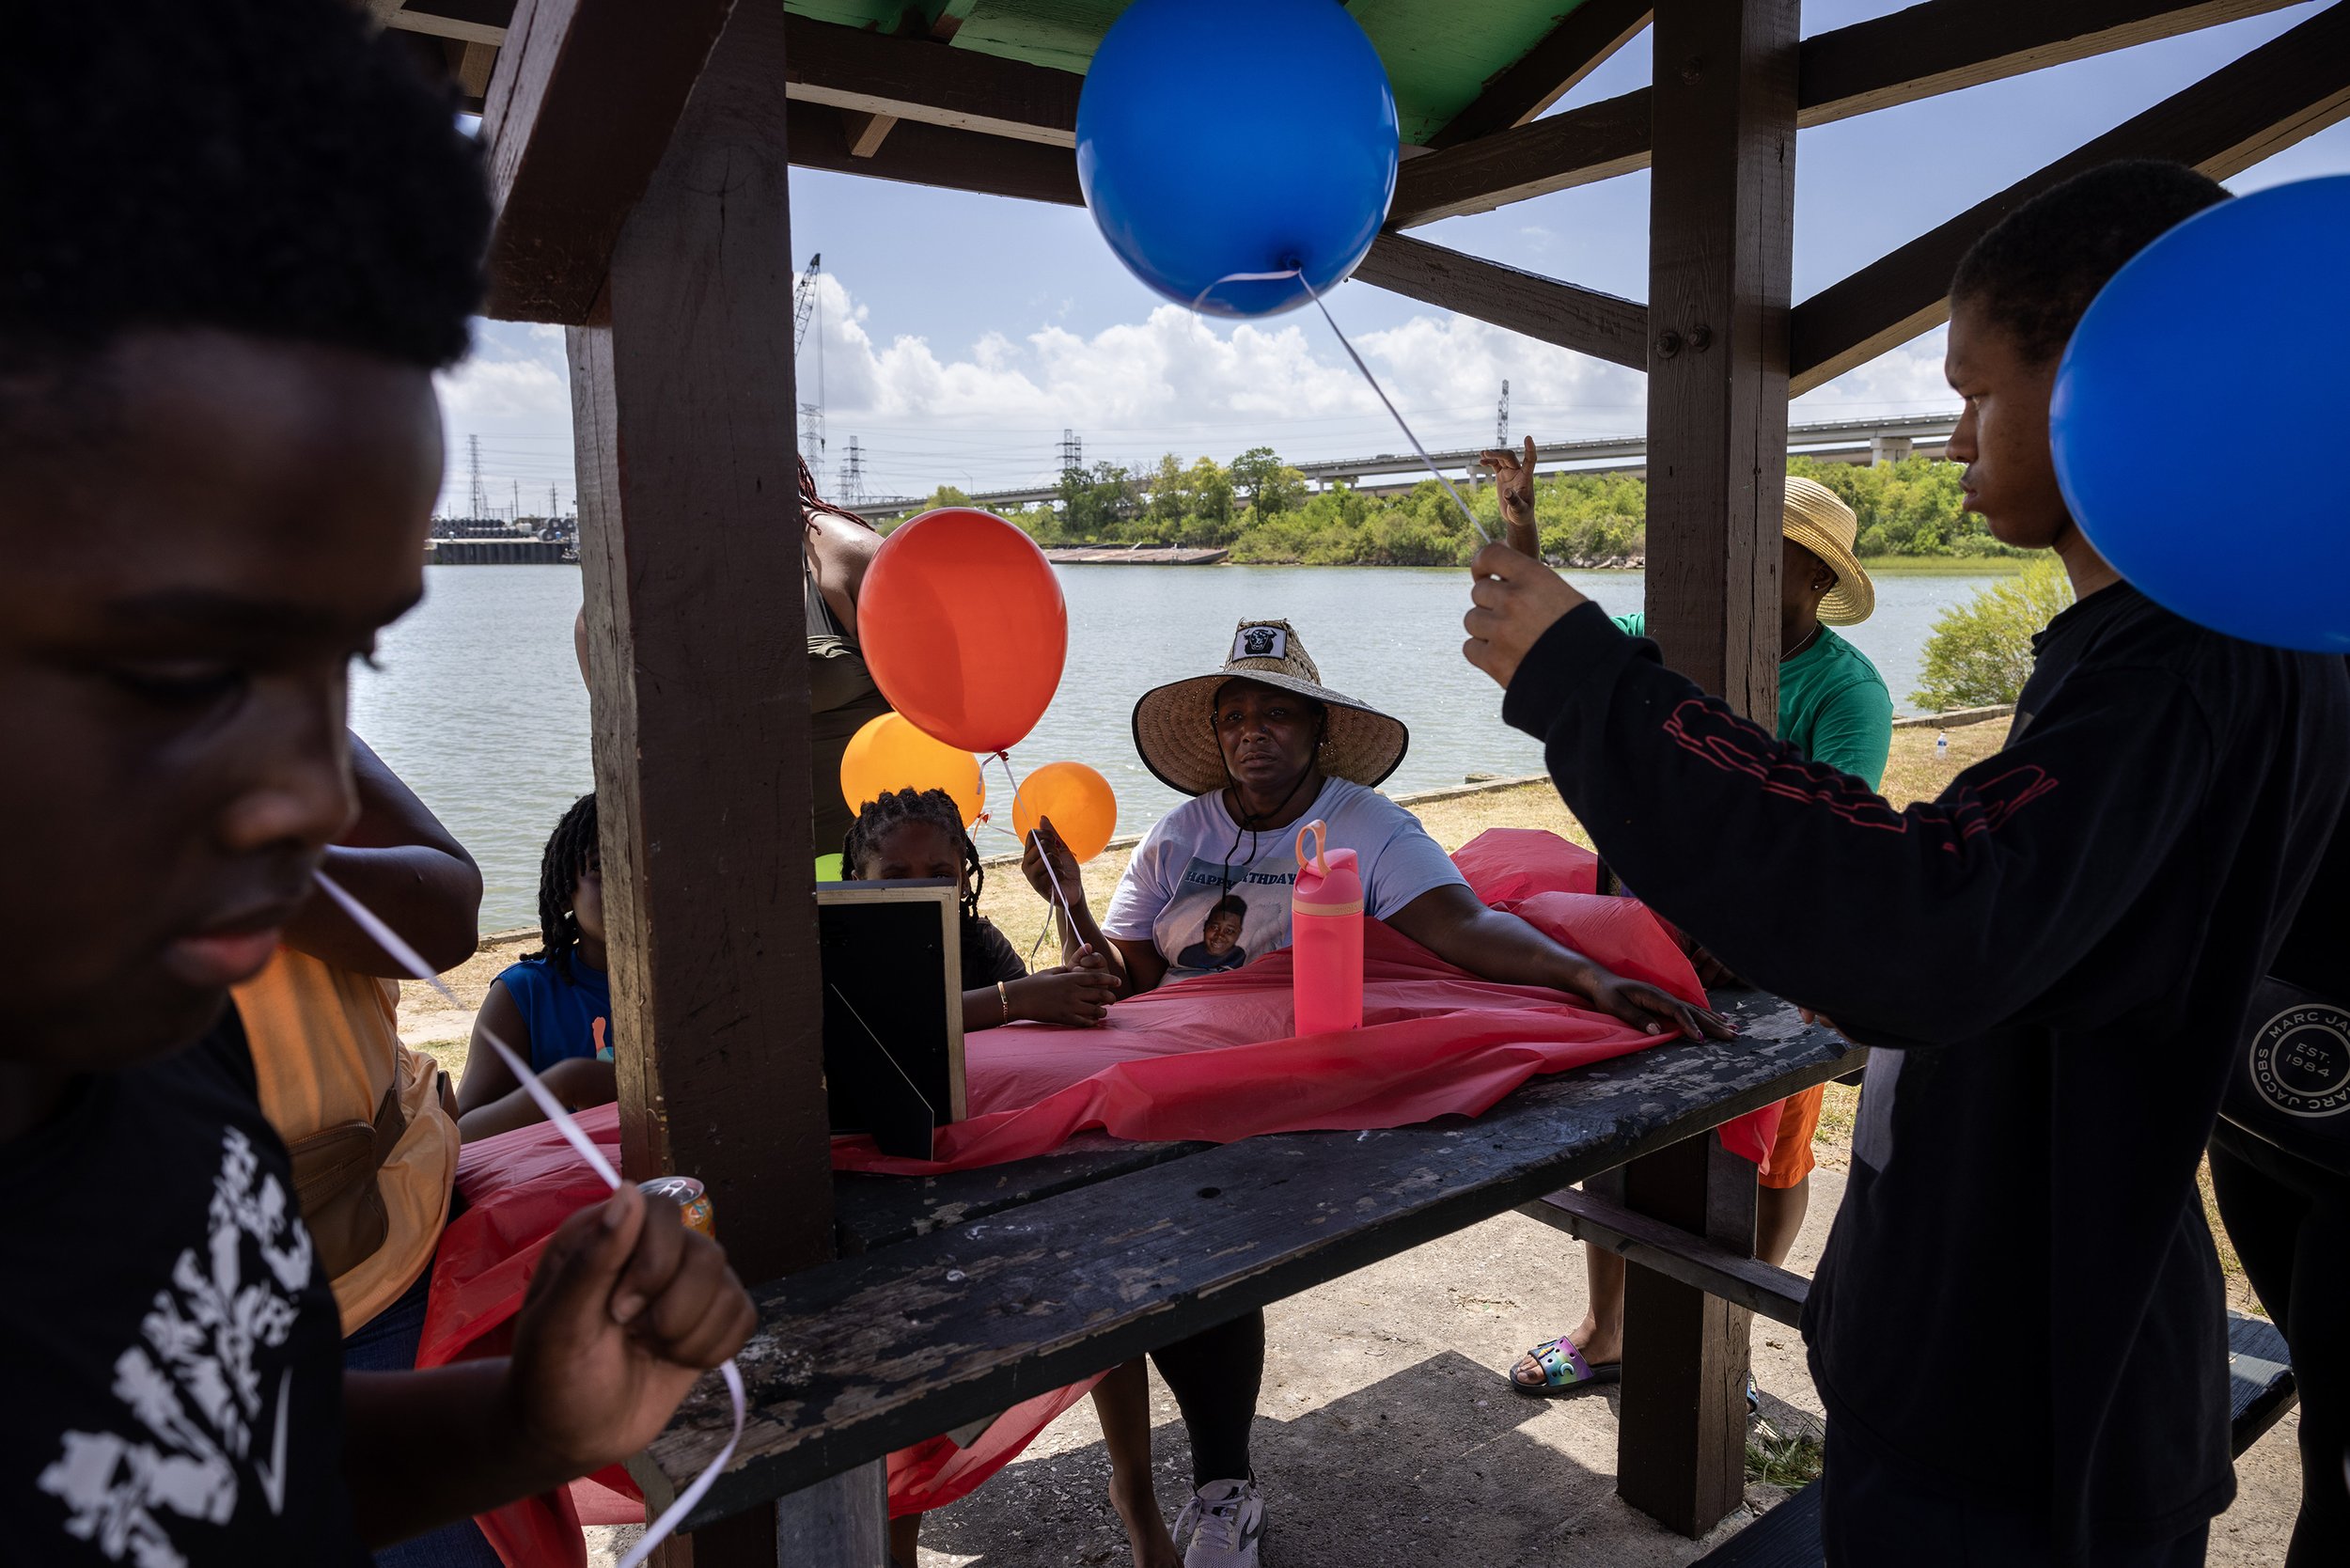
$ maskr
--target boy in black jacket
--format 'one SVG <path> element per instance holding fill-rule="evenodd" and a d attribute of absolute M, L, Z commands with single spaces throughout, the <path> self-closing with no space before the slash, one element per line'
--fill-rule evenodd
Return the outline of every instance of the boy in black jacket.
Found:
<path fill-rule="evenodd" d="M 1966 504 L 2006 542 L 2058 551 L 2078 598 L 2044 631 L 2005 751 L 1968 770 L 1936 801 L 1898 812 L 1857 781 L 1803 759 L 1666 668 L 1553 572 L 1500 546 L 1478 556 L 1466 656 L 1507 687 L 1504 718 L 1544 741 L 1550 773 L 1604 855 L 1650 902 L 1740 974 L 1824 1013 L 1872 1051 L 1848 1188 L 1805 1313 L 1811 1367 L 1833 1426 L 1825 1497 L 1829 1560 L 1851 1563 L 2200 1563 L 2211 1519 L 2232 1500 L 2223 1294 L 2194 1178 L 2253 984 L 2267 970 L 2350 786 L 2350 677 L 2340 658 L 2245 644 L 2179 619 L 2119 579 L 2066 514 L 2047 441 L 2048 403 L 2060 350 L 2095 292 L 2136 252 L 2225 192 L 2176 165 L 2129 163 L 2090 172 L 2019 209 L 1971 250 L 1954 281 L 1946 373 L 1966 404 L 1949 452 L 1966 464 Z M 2215 518 L 2212 548 L 2237 547 Z"/>
<path fill-rule="evenodd" d="M 463 353 L 489 214 L 478 157 L 452 111 L 336 0 L 111 0 L 103 6 L 8 6 L 0 69 L 0 819 L 12 828 L 0 914 L 0 1502 L 10 1563 L 364 1565 L 368 1549 L 546 1489 L 641 1449 L 697 1376 L 742 1344 L 755 1313 L 718 1249 L 629 1187 L 563 1226 L 541 1261 L 508 1356 L 417 1372 L 344 1374 L 337 1305 L 296 1207 L 288 1153 L 258 1110 L 252 1060 L 227 989 L 259 971 L 311 893 L 311 871 L 356 810 L 344 727 L 347 668 L 420 595 L 422 545 L 442 467 L 432 372 Z"/>

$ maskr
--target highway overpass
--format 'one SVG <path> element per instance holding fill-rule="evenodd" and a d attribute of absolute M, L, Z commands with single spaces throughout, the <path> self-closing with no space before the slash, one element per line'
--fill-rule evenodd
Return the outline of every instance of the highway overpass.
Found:
<path fill-rule="evenodd" d="M 1955 428 L 1955 413 L 1894 419 L 1831 421 L 1790 427 L 1789 454 L 1856 464 L 1894 461 L 1912 456 L 1939 458 Z M 1366 494 L 1392 494 L 1409 490 L 1426 477 L 1427 469 L 1415 453 L 1387 453 L 1363 458 L 1293 463 L 1317 490 L 1341 482 Z M 1586 439 L 1537 445 L 1537 470 L 1555 472 L 1645 472 L 1645 436 Z M 1057 484 L 973 494 L 973 505 L 1000 511 L 1051 502 L 1059 494 Z M 924 496 L 870 499 L 857 507 L 863 514 L 879 520 L 901 516 L 923 504 Z M 1449 476 L 1475 466 L 1480 448 L 1462 448 L 1431 454 Z"/>

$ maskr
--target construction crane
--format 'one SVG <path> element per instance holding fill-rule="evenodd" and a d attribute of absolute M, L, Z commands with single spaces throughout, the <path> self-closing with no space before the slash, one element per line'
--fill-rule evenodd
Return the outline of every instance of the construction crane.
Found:
<path fill-rule="evenodd" d="M 815 399 L 799 402 L 801 454 L 815 473 L 822 473 L 825 452 L 823 368 L 823 347 L 818 283 L 821 273 L 821 253 L 813 254 L 794 289 L 793 329 L 795 357 L 805 345 L 811 321 L 817 324 Z"/>

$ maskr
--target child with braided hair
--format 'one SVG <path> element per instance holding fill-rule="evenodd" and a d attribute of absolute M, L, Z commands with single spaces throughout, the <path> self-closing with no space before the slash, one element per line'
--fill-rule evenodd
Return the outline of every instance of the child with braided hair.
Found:
<path fill-rule="evenodd" d="M 962 907 L 962 974 L 964 984 L 964 1028 L 970 1032 L 1021 1020 L 1084 1027 L 1100 1024 L 1116 995 L 1115 980 L 1096 949 L 1081 948 L 1073 964 L 1031 974 L 1006 936 L 977 910 L 985 874 L 956 802 L 944 792 L 904 790 L 888 792 L 863 807 L 843 841 L 842 865 L 855 880 L 886 881 L 930 878 L 956 880 Z"/>
<path fill-rule="evenodd" d="M 609 1031 L 610 1004 L 602 904 L 596 796 L 590 792 L 574 803 L 560 820 L 543 852 L 539 902 L 542 948 L 502 971 L 488 990 L 475 1026 L 472 1046 L 458 1096 L 461 1137 L 469 1141 L 542 1121 L 540 1112 L 485 1037 L 493 1031 L 525 1060 L 567 1108 L 574 1110 L 610 1103 L 618 1096 Z"/>
<path fill-rule="evenodd" d="M 842 843 L 842 864 L 849 877 L 863 881 L 954 879 L 963 911 L 961 942 L 964 1031 L 972 1033 L 1016 1020 L 1089 1027 L 1101 1023 L 1116 995 L 1116 980 L 1101 957 L 1090 915 L 1082 915 L 1073 964 L 1031 974 L 1006 936 L 977 910 L 985 873 L 956 803 L 946 792 L 905 790 L 889 792 L 863 806 Z M 1093 1397 L 1111 1465 L 1110 1498 L 1128 1534 L 1136 1568 L 1175 1568 L 1174 1545 L 1156 1503 L 1150 1473 L 1150 1407 L 1145 1364 L 1138 1358 L 1111 1371 L 1094 1388 Z M 891 1560 L 901 1566 L 915 1563 L 921 1514 L 890 1520 Z"/>

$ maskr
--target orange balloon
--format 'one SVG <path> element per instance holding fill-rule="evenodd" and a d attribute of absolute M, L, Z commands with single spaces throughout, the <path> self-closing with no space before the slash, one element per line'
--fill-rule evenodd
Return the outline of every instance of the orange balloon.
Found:
<path fill-rule="evenodd" d="M 1042 818 L 1049 818 L 1056 831 L 1080 862 L 1090 860 L 1104 852 L 1116 830 L 1117 804 L 1113 791 L 1104 776 L 1091 767 L 1075 761 L 1057 761 L 1034 769 L 1019 786 L 1014 804 L 1013 825 L 1024 845 Z"/>
<path fill-rule="evenodd" d="M 1067 611 L 1058 579 L 1040 549 L 1017 527 L 992 513 L 950 507 L 923 513 L 893 531 L 875 554 L 857 594 L 857 630 L 870 671 L 890 705 L 928 734 L 961 750 L 983 754 L 1005 751 L 1031 731 L 1058 688 L 1067 650 Z"/>
<path fill-rule="evenodd" d="M 853 736 L 844 752 L 840 771 L 842 793 L 853 812 L 888 792 L 903 789 L 942 790 L 954 798 L 967 828 L 978 820 L 985 805 L 984 782 L 975 756 L 933 739 L 899 713 L 888 712 L 868 722 Z"/>

